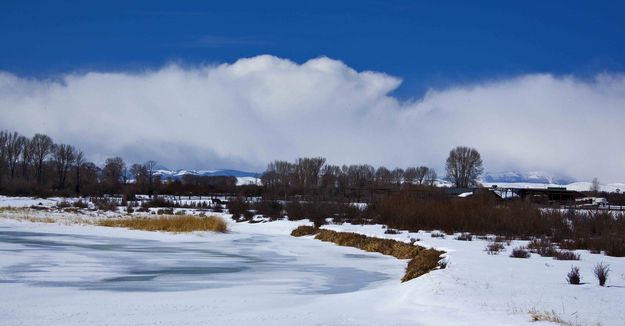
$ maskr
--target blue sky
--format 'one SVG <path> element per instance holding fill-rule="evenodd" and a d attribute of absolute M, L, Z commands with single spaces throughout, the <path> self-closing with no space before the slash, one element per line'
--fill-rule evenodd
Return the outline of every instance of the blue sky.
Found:
<path fill-rule="evenodd" d="M 242 57 L 269 54 L 301 62 L 320 56 L 327 56 L 344 62 L 355 69 L 380 71 L 402 78 L 404 83 L 394 94 L 402 98 L 419 97 L 427 88 L 539 72 L 559 75 L 572 74 L 583 78 L 603 71 L 618 72 L 625 70 L 625 1 L 479 1 L 354 1 L 102 1 L 97 4 L 91 1 L 4 1 L 0 5 L 0 69 L 22 76 L 46 77 L 54 74 L 90 70 L 131 70 L 158 67 L 170 62 L 189 64 L 232 62 Z"/>

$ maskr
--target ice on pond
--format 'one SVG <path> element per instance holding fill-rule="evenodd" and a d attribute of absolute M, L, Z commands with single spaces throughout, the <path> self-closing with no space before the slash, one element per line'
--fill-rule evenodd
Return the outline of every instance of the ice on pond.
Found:
<path fill-rule="evenodd" d="M 0 249 L 4 254 L 19 257 L 18 261 L 2 267 L 0 271 L 0 283 L 19 283 L 39 287 L 68 287 L 86 290 L 159 292 L 166 291 L 181 291 L 242 286 L 252 282 L 269 286 L 279 292 L 285 289 L 297 294 L 324 294 L 354 292 L 375 282 L 388 279 L 389 275 L 379 271 L 357 268 L 362 258 L 379 259 L 378 256 L 367 254 L 336 254 L 338 258 L 346 261 L 340 266 L 319 262 L 309 262 L 306 258 L 279 247 L 266 245 L 275 242 L 272 235 L 248 235 L 233 239 L 226 238 L 222 241 L 209 241 L 163 242 L 158 240 L 112 237 L 101 235 L 67 234 L 22 231 L 4 227 L 0 232 Z"/>

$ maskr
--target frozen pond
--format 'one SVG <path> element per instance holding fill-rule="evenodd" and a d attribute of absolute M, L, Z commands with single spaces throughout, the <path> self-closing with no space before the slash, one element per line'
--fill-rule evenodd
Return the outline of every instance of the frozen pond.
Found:
<path fill-rule="evenodd" d="M 289 246 L 297 239 L 274 235 L 256 234 L 232 236 L 220 235 L 220 241 L 189 241 L 188 237 L 184 237 L 184 241 L 163 241 L 148 239 L 87 234 L 43 232 L 5 226 L 0 228 L 0 254 L 5 262 L 0 265 L 0 283 L 19 283 L 34 287 L 62 287 L 93 291 L 153 292 L 182 291 L 243 286 L 250 284 L 269 286 L 270 291 L 300 294 L 332 294 L 352 292 L 366 287 L 377 281 L 388 280 L 391 276 L 375 268 L 358 268 L 371 259 L 389 263 L 389 258 L 374 254 L 362 254 L 347 250 L 332 250 L 333 259 L 342 261 L 339 265 L 309 260 L 302 248 L 292 252 L 280 246 Z"/>

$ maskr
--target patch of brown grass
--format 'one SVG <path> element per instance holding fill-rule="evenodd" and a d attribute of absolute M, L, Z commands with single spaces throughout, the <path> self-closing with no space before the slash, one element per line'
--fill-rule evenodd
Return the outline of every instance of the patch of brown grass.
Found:
<path fill-rule="evenodd" d="M 316 227 L 312 226 L 302 225 L 295 229 L 291 232 L 291 236 L 298 237 L 312 235 L 319 233 L 320 229 Z"/>
<path fill-rule="evenodd" d="M 0 207 L 0 212 L 10 212 L 21 211 L 25 211 L 25 209 L 20 207 L 16 207 L 6 206 L 4 207 Z"/>
<path fill-rule="evenodd" d="M 439 250 L 431 249 L 422 249 L 418 255 L 411 259 L 408 264 L 405 275 L 402 278 L 402 283 L 425 274 L 439 267 L 439 261 L 441 260 L 441 256 L 444 252 Z M 443 268 L 446 264 L 440 267 Z"/>
<path fill-rule="evenodd" d="M 26 216 L 22 219 L 32 222 L 49 223 L 55 223 L 55 220 L 51 218 L 47 217 L 38 217 Z"/>
<path fill-rule="evenodd" d="M 110 227 L 124 227 L 132 229 L 151 231 L 181 232 L 204 231 L 227 232 L 227 225 L 225 221 L 219 217 L 213 216 L 199 217 L 187 215 L 181 216 L 161 216 L 154 218 L 133 218 L 111 219 L 105 219 L 98 222 L 98 225 Z"/>
<path fill-rule="evenodd" d="M 533 322 L 537 322 L 544 321 L 558 324 L 566 326 L 582 326 L 582 324 L 562 319 L 555 311 L 540 311 L 534 308 L 533 308 L 528 311 Z M 596 326 L 601 326 L 601 323 L 597 323 Z"/>
<path fill-rule="evenodd" d="M 416 256 L 423 248 L 399 241 L 388 239 L 383 239 L 371 237 L 355 233 L 343 232 L 338 232 L 321 229 L 315 238 L 322 241 L 332 242 L 338 245 L 353 247 L 370 252 L 378 252 L 386 255 L 390 255 L 400 259 L 410 259 Z"/>
<path fill-rule="evenodd" d="M 341 246 L 353 247 L 370 252 L 376 252 L 395 257 L 399 259 L 410 259 L 405 274 L 402 278 L 402 283 L 427 273 L 432 270 L 437 269 L 440 257 L 444 252 L 433 249 L 426 249 L 422 247 L 407 243 L 394 240 L 371 237 L 355 233 L 343 232 L 339 232 L 317 228 L 309 226 L 300 226 L 291 233 L 294 236 L 299 236 L 316 234 L 315 238 L 322 241 L 331 242 Z"/>

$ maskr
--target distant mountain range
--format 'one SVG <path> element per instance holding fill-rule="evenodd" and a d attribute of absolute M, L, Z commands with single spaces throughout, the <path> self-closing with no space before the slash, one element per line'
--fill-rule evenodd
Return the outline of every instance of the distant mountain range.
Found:
<path fill-rule="evenodd" d="M 482 185 L 489 187 L 495 185 L 499 187 L 524 188 L 566 187 L 568 190 L 583 191 L 590 191 L 592 183 L 588 181 L 580 181 L 569 178 L 559 177 L 555 177 L 543 172 L 500 172 L 496 173 L 488 172 L 482 176 L 481 181 Z M 611 192 L 621 192 L 625 190 L 625 184 L 621 183 L 607 183 L 609 184 L 600 183 L 599 187 L 600 191 Z"/>
<path fill-rule="evenodd" d="M 498 182 L 505 183 L 528 183 L 551 184 L 557 184 L 564 185 L 576 182 L 577 181 L 570 178 L 562 177 L 556 177 L 543 172 L 521 172 L 510 171 L 506 172 L 486 172 L 481 179 L 483 183 L 494 183 Z"/>
<path fill-rule="evenodd" d="M 252 172 L 246 172 L 237 170 L 229 169 L 201 170 L 188 170 L 184 169 L 180 170 L 171 170 L 164 168 L 162 168 L 155 171 L 154 174 L 160 176 L 164 180 L 174 180 L 182 178 L 185 175 L 210 176 L 228 176 L 237 177 L 237 185 L 256 184 L 260 184 L 260 173 Z"/>
<path fill-rule="evenodd" d="M 165 179 L 175 178 L 179 178 L 185 175 L 212 176 L 223 176 L 246 177 L 254 177 L 259 178 L 261 174 L 254 172 L 246 172 L 237 170 L 229 169 L 202 170 L 176 170 L 160 169 L 155 171 L 154 175 L 158 175 Z"/>

